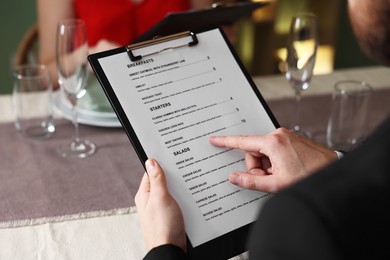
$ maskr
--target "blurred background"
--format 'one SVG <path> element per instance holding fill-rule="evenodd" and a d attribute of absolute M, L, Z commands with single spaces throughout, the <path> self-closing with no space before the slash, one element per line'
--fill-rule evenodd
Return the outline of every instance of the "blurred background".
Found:
<path fill-rule="evenodd" d="M 274 0 L 266 7 L 255 11 L 250 19 L 239 22 L 239 30 L 238 41 L 234 44 L 237 52 L 250 74 L 254 76 L 269 75 L 284 73 L 285 67 L 284 63 L 285 49 L 291 16 L 298 12 L 312 12 L 318 15 L 320 27 L 320 46 L 314 71 L 315 75 L 329 73 L 336 69 L 379 65 L 368 58 L 361 52 L 351 29 L 346 8 L 347 0 Z M 0 33 L 1 37 L 0 46 L 0 94 L 6 94 L 12 92 L 11 71 L 15 60 L 18 56 L 20 45 L 34 33 L 36 18 L 35 0 L 7 0 L 2 2 L 0 12 Z M 35 60 L 34 54 L 29 59 Z"/>

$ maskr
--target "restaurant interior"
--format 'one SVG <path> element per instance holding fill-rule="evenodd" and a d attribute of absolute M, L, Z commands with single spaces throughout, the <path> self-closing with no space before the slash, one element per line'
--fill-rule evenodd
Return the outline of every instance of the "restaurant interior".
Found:
<path fill-rule="evenodd" d="M 118 89 L 123 95 L 110 90 L 108 80 L 99 81 L 94 77 L 82 75 L 92 81 L 73 93 L 61 85 L 61 90 L 52 95 L 51 88 L 44 86 L 35 97 L 16 88 L 23 77 L 11 77 L 15 64 L 36 63 L 39 43 L 35 0 L 2 1 L 0 14 L 0 259 L 26 260 L 41 259 L 142 259 L 147 252 L 140 228 L 139 212 L 135 204 L 135 197 L 145 170 L 143 163 L 146 159 L 146 154 L 137 137 L 142 136 L 144 142 L 158 149 L 148 149 L 159 156 L 181 156 L 173 167 L 184 174 L 169 175 L 170 181 L 176 177 L 182 182 L 174 187 L 182 187 L 191 200 L 196 215 L 210 205 L 203 201 L 211 199 L 215 202 L 217 193 L 202 195 L 208 189 L 218 189 L 222 184 L 230 193 L 219 196 L 221 200 L 242 194 L 239 188 L 228 181 L 227 167 L 245 167 L 245 155 L 234 150 L 211 146 L 206 140 L 211 134 L 242 135 L 240 131 L 253 131 L 245 134 L 267 134 L 281 126 L 291 130 L 286 132 L 297 138 L 302 136 L 293 134 L 295 119 L 307 131 L 303 140 L 320 144 L 337 159 L 339 149 L 332 145 L 332 138 L 339 137 L 352 151 L 389 116 L 390 92 L 389 68 L 369 58 L 360 48 L 353 33 L 348 16 L 346 0 L 272 0 L 238 23 L 237 40 L 232 44 L 247 73 L 242 73 L 240 65 L 220 59 L 213 68 L 210 59 L 195 60 L 192 52 L 178 52 L 187 64 L 148 74 L 152 80 L 131 85 L 129 76 L 175 64 L 161 59 L 159 66 L 144 68 L 142 62 L 130 67 L 127 54 L 118 68 L 107 66 L 105 73 L 124 73 L 111 79 L 125 79 Z M 315 13 L 318 18 L 318 46 L 312 78 L 306 88 L 292 87 L 286 77 L 287 69 L 286 63 L 288 34 L 292 15 L 303 13 Z M 34 112 L 40 117 L 50 118 L 52 126 L 38 121 L 40 130 L 46 130 L 44 138 L 32 136 L 19 124 L 20 118 L 36 122 Z M 78 154 L 74 158 L 62 152 L 61 147 L 79 148 L 77 141 L 87 139 L 91 148 L 90 153 Z M 336 84 L 346 82 L 364 86 L 355 95 L 347 96 L 343 102 L 345 91 L 337 92 Z M 195 156 L 199 164 L 221 157 L 226 160 L 232 154 L 231 161 L 205 170 L 191 163 Z M 221 45 L 210 45 L 209 53 L 230 54 L 224 41 Z M 199 179 L 209 177 L 220 170 L 219 180 L 200 190 L 208 182 L 196 183 Z M 256 194 L 256 198 L 244 202 L 231 209 L 241 209 L 268 197 Z M 128 121 L 127 114 L 134 116 L 138 130 L 137 135 Z M 204 142 L 198 151 L 185 145 L 191 142 Z M 240 255 L 229 260 L 247 260 L 248 255 L 240 249 Z M 86 71 L 87 51 L 81 63 L 77 65 Z M 232 223 L 239 222 L 248 215 L 245 208 L 244 214 L 236 217 Z M 347 130 L 331 128 L 344 123 L 349 126 Z M 56 53 L 58 68 L 60 58 L 73 54 Z M 204 213 L 217 218 L 217 208 Z M 346 121 L 342 117 L 344 104 L 351 105 L 346 108 Z M 23 117 L 16 114 L 21 107 L 25 107 Z M 200 126 L 197 132 L 184 132 L 196 126 Z M 165 81 L 154 78 L 161 71 Z M 171 100 L 176 101 L 176 109 L 171 108 Z M 79 113 L 72 109 L 78 101 Z M 185 158 L 186 153 L 195 153 L 193 157 Z M 256 215 L 251 215 L 248 223 L 255 220 Z M 126 113 L 121 110 L 121 104 L 127 107 Z M 58 70 L 62 80 L 68 78 Z M 201 74 L 201 80 L 191 80 Z M 136 65 L 144 69 L 136 72 Z M 188 64 L 198 69 L 193 72 Z M 207 68 L 200 62 L 209 62 Z M 172 151 L 176 146 L 184 149 Z M 168 101 L 160 103 L 160 97 Z M 125 102 L 117 101 L 124 96 Z"/>

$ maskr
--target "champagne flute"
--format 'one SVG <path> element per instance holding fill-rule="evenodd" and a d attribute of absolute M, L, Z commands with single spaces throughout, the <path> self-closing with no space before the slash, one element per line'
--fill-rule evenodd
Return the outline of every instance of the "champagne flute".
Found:
<path fill-rule="evenodd" d="M 311 134 L 302 128 L 300 122 L 300 104 L 302 92 L 308 88 L 312 76 L 315 63 L 318 45 L 318 28 L 316 15 L 309 13 L 303 13 L 292 17 L 288 38 L 287 53 L 287 68 L 286 77 L 295 92 L 295 110 L 294 108 L 295 115 L 293 118 L 292 130 L 305 135 L 311 138 Z"/>
<path fill-rule="evenodd" d="M 77 19 L 68 19 L 60 21 L 57 30 L 56 55 L 60 87 L 72 106 L 72 121 L 75 129 L 75 133 L 70 143 L 63 146 L 58 149 L 61 156 L 66 157 L 85 158 L 95 153 L 96 149 L 95 144 L 87 140 L 80 140 L 77 117 L 77 102 L 86 92 L 85 87 L 88 76 L 87 64 L 88 48 L 88 43 L 85 24 L 84 21 Z"/>

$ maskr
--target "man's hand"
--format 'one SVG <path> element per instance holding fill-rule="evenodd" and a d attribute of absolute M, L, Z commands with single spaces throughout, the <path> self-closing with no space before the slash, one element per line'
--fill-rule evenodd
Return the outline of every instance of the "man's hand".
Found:
<path fill-rule="evenodd" d="M 247 172 L 234 172 L 229 177 L 229 181 L 234 184 L 249 189 L 258 190 L 273 193 L 294 183 L 328 164 L 337 158 L 335 152 L 324 147 L 299 134 L 290 131 L 284 128 L 280 128 L 267 135 L 263 136 L 230 136 L 210 137 L 210 141 L 213 145 L 223 147 L 237 148 L 246 152 L 246 162 Z"/>
<path fill-rule="evenodd" d="M 135 202 L 139 215 L 141 227 L 148 251 L 155 247 L 166 244 L 171 244 L 176 245 L 186 251 L 186 240 L 183 217 L 180 209 L 176 201 L 168 192 L 164 173 L 157 161 L 150 159 L 145 162 L 146 169 L 148 174 L 145 173 L 142 180 L 138 191 L 135 197 Z"/>

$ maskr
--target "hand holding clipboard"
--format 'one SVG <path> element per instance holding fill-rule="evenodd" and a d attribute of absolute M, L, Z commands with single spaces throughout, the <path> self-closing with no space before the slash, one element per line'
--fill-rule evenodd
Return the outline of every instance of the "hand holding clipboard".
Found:
<path fill-rule="evenodd" d="M 183 213 L 188 241 L 188 253 L 192 259 L 225 259 L 239 254 L 246 250 L 245 238 L 249 231 L 250 225 L 255 221 L 259 210 L 269 194 L 243 189 L 233 185 L 227 181 L 228 176 L 233 170 L 245 170 L 244 154 L 240 151 L 212 146 L 207 139 L 209 135 L 266 134 L 276 129 L 278 124 L 254 83 L 235 53 L 232 46 L 220 28 L 213 28 L 201 31 L 180 33 L 147 41 L 100 53 L 90 55 L 89 60 L 108 98 L 123 126 L 139 157 L 142 164 L 149 158 L 155 158 L 164 169 L 169 191 L 178 203 Z"/>

